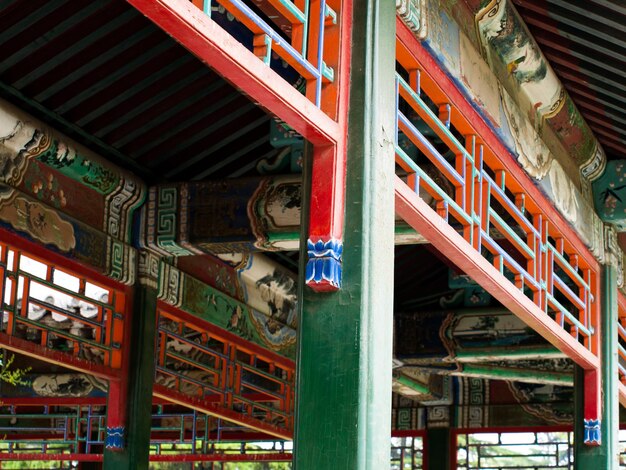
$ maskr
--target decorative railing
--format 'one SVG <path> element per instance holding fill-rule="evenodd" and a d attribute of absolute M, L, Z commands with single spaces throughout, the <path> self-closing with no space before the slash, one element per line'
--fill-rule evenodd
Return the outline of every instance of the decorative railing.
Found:
<path fill-rule="evenodd" d="M 306 95 L 317 107 L 323 107 L 323 89 L 325 84 L 332 83 L 335 79 L 335 70 L 327 65 L 326 56 L 336 59 L 339 52 L 338 40 L 325 38 L 326 27 L 337 24 L 339 12 L 334 10 L 326 0 L 265 0 L 253 3 L 242 0 L 191 0 L 206 14 L 214 18 L 239 41 L 249 48 L 266 64 L 296 84 L 298 80 L 286 70 L 284 64 L 306 81 Z M 222 22 L 222 16 L 225 11 L 238 22 L 233 24 L 230 18 Z M 278 60 L 273 59 L 274 53 Z"/>
<path fill-rule="evenodd" d="M 626 407 L 626 296 L 618 291 L 617 295 L 618 311 L 618 321 L 617 325 L 618 341 L 618 370 L 619 382 L 618 386 L 620 397 L 620 402 Z"/>
<path fill-rule="evenodd" d="M 196 461 L 247 461 L 251 460 L 274 461 L 283 461 L 291 459 L 291 448 L 285 448 L 285 441 L 267 441 L 267 436 L 261 436 L 253 441 L 253 433 L 246 429 L 194 410 L 183 410 L 179 407 L 161 404 L 154 407 L 152 423 L 150 450 L 150 460 L 155 461 L 179 461 L 183 460 Z"/>
<path fill-rule="evenodd" d="M 18 459 L 22 458 L 31 460 L 45 456 L 63 454 L 101 454 L 104 448 L 104 439 L 106 431 L 106 417 L 101 406 L 80 406 L 16 405 L 4 406 L 0 405 L 0 433 L 3 437 L 0 446 L 0 460 L 5 453 Z"/>
<path fill-rule="evenodd" d="M 17 348 L 30 355 L 37 355 L 37 351 L 29 348 L 29 344 L 44 348 L 39 350 L 53 353 L 53 359 L 80 370 L 84 364 L 100 367 L 101 374 L 113 378 L 118 376 L 122 363 L 122 352 L 125 294 L 121 291 L 96 282 L 85 276 L 64 268 L 60 268 L 49 262 L 6 244 L 0 244 L 0 307 L 3 315 L 0 327 L 0 335 L 4 335 L 3 343 L 20 344 Z M 96 370 L 88 367 L 87 372 Z"/>
<path fill-rule="evenodd" d="M 486 155 L 486 149 L 476 134 L 467 134 L 465 124 L 454 106 L 446 102 L 435 102 L 424 88 L 424 81 L 419 69 L 399 70 L 396 76 L 397 103 L 396 162 L 407 184 L 433 207 L 444 220 L 458 231 L 475 250 L 487 259 L 537 305 L 580 343 L 590 350 L 595 351 L 595 344 L 592 339 L 597 323 L 593 302 L 598 275 L 576 251 L 555 225 L 550 223 L 540 207 L 531 205 L 529 195 L 523 188 L 524 183 L 507 174 L 497 160 Z"/>
<path fill-rule="evenodd" d="M 282 430 L 282 434 L 289 435 L 293 424 L 293 392 L 294 371 L 293 364 L 251 345 L 246 346 L 245 341 L 217 328 L 208 329 L 183 318 L 175 312 L 159 309 L 158 316 L 155 383 L 178 394 L 211 406 L 202 410 L 223 416 L 231 421 L 235 420 L 248 426 L 265 432 L 268 425 L 275 429 Z"/>
<path fill-rule="evenodd" d="M 422 470 L 424 467 L 424 444 L 422 435 L 415 435 L 397 436 L 395 435 L 391 437 L 391 455 L 390 470 Z"/>
<path fill-rule="evenodd" d="M 19 405 L 0 405 L 0 433 L 3 437 L 0 443 L 0 460 L 23 460 L 100 461 L 104 450 L 106 431 L 106 410 L 104 404 L 90 405 L 66 404 L 61 405 L 23 404 L 29 401 L 24 398 Z M 234 461 L 291 461 L 291 444 L 284 441 L 268 441 L 266 436 L 233 425 L 217 418 L 178 406 L 161 402 L 153 407 L 150 447 L 150 461 Z M 91 399 L 84 401 L 101 401 Z"/>
<path fill-rule="evenodd" d="M 457 466 L 458 470 L 535 469 L 544 468 L 568 470 L 573 470 L 574 466 L 573 453 L 573 432 L 538 432 L 474 433 L 465 433 L 457 434 Z"/>

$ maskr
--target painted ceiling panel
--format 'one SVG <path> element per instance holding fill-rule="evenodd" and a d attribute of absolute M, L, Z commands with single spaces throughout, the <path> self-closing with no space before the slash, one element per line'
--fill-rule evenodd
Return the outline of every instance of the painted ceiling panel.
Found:
<path fill-rule="evenodd" d="M 623 1 L 595 0 L 512 0 L 519 12 L 557 74 L 610 158 L 626 158 L 626 5 Z"/>

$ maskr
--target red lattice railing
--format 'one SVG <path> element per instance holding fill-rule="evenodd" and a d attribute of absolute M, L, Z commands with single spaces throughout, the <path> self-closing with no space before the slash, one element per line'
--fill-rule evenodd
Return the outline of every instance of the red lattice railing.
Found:
<path fill-rule="evenodd" d="M 159 309 L 156 345 L 156 395 L 184 404 L 258 430 L 282 437 L 291 436 L 293 423 L 294 379 L 294 364 L 290 361 L 258 348 L 231 334 L 181 312 Z"/>
<path fill-rule="evenodd" d="M 406 27 L 398 21 L 396 92 L 396 212 L 477 282 L 531 327 L 585 369 L 586 390 L 585 421 L 596 432 L 600 407 L 599 350 L 599 264 L 554 206 L 539 190 L 487 124 Z M 590 442 L 597 445 L 596 434 L 591 433 Z"/>
<path fill-rule="evenodd" d="M 0 247 L 0 306 L 2 313 L 2 322 L 0 328 L 0 343 L 7 348 L 62 364 L 78 370 L 109 378 L 119 378 L 122 361 L 122 346 L 124 330 L 124 315 L 125 295 L 122 291 L 95 281 L 79 273 L 56 265 L 21 249 L 2 243 Z"/>

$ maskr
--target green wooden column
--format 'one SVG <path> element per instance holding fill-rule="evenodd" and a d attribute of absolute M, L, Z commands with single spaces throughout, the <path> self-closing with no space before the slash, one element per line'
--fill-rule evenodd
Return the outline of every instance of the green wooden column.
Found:
<path fill-rule="evenodd" d="M 387 0 L 355 0 L 354 4 L 347 163 L 346 217 L 343 251 L 343 286 L 340 292 L 320 294 L 304 287 L 304 275 L 300 276 L 300 308 L 294 462 L 297 470 L 341 469 L 346 470 L 378 470 L 390 467 L 390 441 L 392 361 L 394 197 L 392 183 L 394 168 L 394 130 L 395 4 Z M 301 245 L 301 260 L 306 261 L 306 235 Z M 305 183 L 305 219 L 309 191 Z"/>
<path fill-rule="evenodd" d="M 450 428 L 428 428 L 427 432 L 425 444 L 427 454 L 427 465 L 426 470 L 451 470 L 451 435 Z"/>
<path fill-rule="evenodd" d="M 143 272 L 140 261 L 139 280 L 133 291 L 133 307 L 131 323 L 131 343 L 127 398 L 127 426 L 125 436 L 125 444 L 123 449 L 112 451 L 105 448 L 104 457 L 104 469 L 115 470 L 140 470 L 147 469 L 149 464 L 149 450 L 152 415 L 152 386 L 154 381 L 157 290 L 158 279 Z"/>
<path fill-rule="evenodd" d="M 616 271 L 613 266 L 607 265 L 603 267 L 602 283 L 601 342 L 602 368 L 601 366 L 603 403 L 601 427 L 601 445 L 596 447 L 588 446 L 583 443 L 584 430 L 583 425 L 583 372 L 581 368 L 576 367 L 575 386 L 575 457 L 575 468 L 581 470 L 598 469 L 618 469 L 618 457 L 619 407 L 617 381 L 618 377 L 617 363 L 618 359 L 617 338 L 617 288 Z"/>

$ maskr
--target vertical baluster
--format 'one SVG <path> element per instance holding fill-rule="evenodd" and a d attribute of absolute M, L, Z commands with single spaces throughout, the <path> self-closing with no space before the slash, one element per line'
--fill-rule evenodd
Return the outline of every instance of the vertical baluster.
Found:
<path fill-rule="evenodd" d="M 482 209 L 481 217 L 482 229 L 484 236 L 490 239 L 490 227 L 491 195 L 491 182 L 488 178 L 484 178 L 482 188 L 482 204 L 481 211 Z M 498 267 L 495 263 L 494 259 L 494 266 Z"/>
<path fill-rule="evenodd" d="M 546 241 L 547 252 L 546 255 L 546 291 L 550 299 L 554 296 L 554 252 L 555 248 L 550 244 Z M 563 327 L 563 322 L 561 317 L 561 321 L 557 322 Z"/>
<path fill-rule="evenodd" d="M 5 245 L 0 244 L 0 315 L 3 315 L 0 319 L 0 332 L 4 323 L 5 315 L 4 310 L 6 302 L 5 295 L 5 289 L 7 285 L 6 281 L 7 273 L 7 249 Z M 7 321 L 11 319 L 12 312 L 8 312 Z M 11 331 L 7 328 L 6 332 L 10 334 Z"/>
<path fill-rule="evenodd" d="M 7 255 L 7 269 L 9 272 L 8 276 L 9 282 L 9 303 L 12 307 L 10 310 L 7 328 L 8 335 L 14 335 L 16 326 L 16 321 L 15 314 L 17 311 L 18 283 L 18 279 L 16 261 L 16 256 L 15 251 L 9 249 Z M 25 303 L 25 299 L 22 299 L 22 310 Z"/>
<path fill-rule="evenodd" d="M 396 74 L 395 79 L 395 111 L 394 116 L 395 114 L 394 125 L 395 125 L 394 132 L 394 136 L 395 140 L 394 142 L 397 149 L 399 146 L 399 138 L 400 134 L 399 125 L 399 111 L 400 91 L 400 87 L 398 74 Z"/>
<path fill-rule="evenodd" d="M 436 207 L 436 211 L 440 217 L 442 217 L 448 224 L 449 220 L 449 206 L 447 201 L 445 200 L 441 200 L 437 202 Z"/>
<path fill-rule="evenodd" d="M 525 254 L 526 264 L 525 270 L 532 279 L 536 279 L 536 251 L 535 242 L 536 242 L 534 234 L 531 230 L 524 229 L 526 246 L 528 247 L 533 254 L 530 256 Z M 525 205 L 525 193 L 518 193 L 514 196 L 515 198 L 514 203 L 521 215 L 521 217 L 525 217 L 526 208 Z M 522 224 L 518 225 L 522 228 Z M 534 288 L 531 288 L 534 293 Z"/>
<path fill-rule="evenodd" d="M 473 247 L 480 253 L 482 249 L 482 236 L 481 232 L 482 226 L 482 219 L 485 212 L 484 209 L 484 190 L 485 180 L 483 177 L 483 144 L 478 144 L 478 154 L 474 153 L 474 163 L 476 174 L 476 190 L 472 196 L 473 204 L 472 210 L 473 216 Z"/>
<path fill-rule="evenodd" d="M 157 312 L 157 336 L 159 340 L 157 348 L 158 355 L 157 364 L 158 366 L 165 367 L 166 363 L 167 345 L 167 339 L 168 337 L 165 329 L 161 325 L 162 313 L 159 309 Z"/>
<path fill-rule="evenodd" d="M 291 43 L 294 48 L 300 52 L 303 58 L 307 57 L 308 22 L 309 11 L 308 8 L 308 0 L 295 0 L 294 3 L 299 10 L 304 13 L 304 22 L 295 24 L 292 24 L 292 34 Z"/>
<path fill-rule="evenodd" d="M 547 312 L 547 225 L 542 214 L 533 214 L 533 223 L 537 233 L 535 243 L 535 252 L 537 269 L 536 270 L 537 275 L 536 280 L 539 285 L 538 298 L 535 299 L 535 303 L 539 306 L 542 311 Z"/>
<path fill-rule="evenodd" d="M 419 96 L 421 96 L 421 73 L 420 69 L 414 69 L 409 71 L 409 83 L 411 87 L 416 93 Z"/>
<path fill-rule="evenodd" d="M 230 347 L 228 359 L 228 371 L 227 398 L 227 402 L 226 404 L 229 409 L 232 409 L 234 401 L 234 394 L 236 394 L 238 389 L 237 386 L 237 379 L 236 375 L 237 371 L 236 361 L 237 357 L 237 353 L 235 345 L 231 343 Z"/>
<path fill-rule="evenodd" d="M 197 453 L 197 442 L 198 438 L 197 436 L 198 432 L 197 423 L 198 418 L 198 414 L 196 410 L 192 410 L 192 425 L 191 434 L 192 452 L 193 454 Z M 184 428 L 183 431 L 184 433 Z"/>
<path fill-rule="evenodd" d="M 448 130 L 449 128 L 450 130 L 451 121 L 451 117 L 452 109 L 450 103 L 446 103 L 439 106 L 439 118 Z"/>
<path fill-rule="evenodd" d="M 456 171 L 462 176 L 463 184 L 462 198 L 460 204 L 464 212 L 470 219 L 469 224 L 464 224 L 464 238 L 474 247 L 474 194 L 475 176 L 474 169 L 475 161 L 476 139 L 476 135 L 467 135 L 465 138 L 465 145 L 466 151 L 472 156 L 470 161 L 464 153 L 456 154 Z"/>
<path fill-rule="evenodd" d="M 581 300 L 582 300 L 584 307 L 580 313 L 580 320 L 584 327 L 590 330 L 589 319 L 589 307 L 590 303 L 589 300 L 590 296 L 589 289 L 589 284 L 587 280 L 587 270 L 583 268 L 582 272 L 582 276 L 585 282 L 583 287 L 581 289 L 582 296 Z M 585 347 L 589 348 L 588 340 L 588 336 L 585 340 Z"/>
<path fill-rule="evenodd" d="M 178 440 L 180 444 L 184 442 L 185 434 L 184 430 L 185 428 L 185 421 L 186 415 L 182 412 L 179 416 L 179 436 Z"/>

